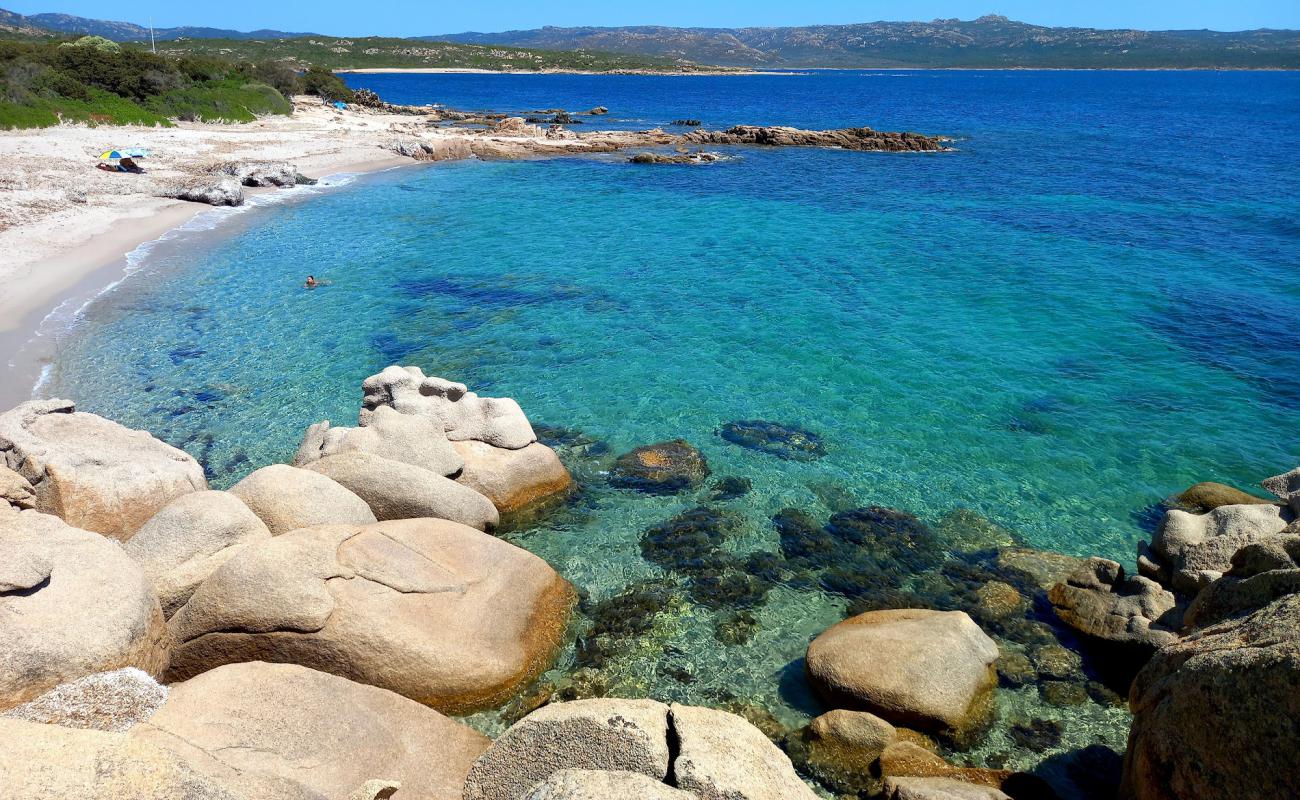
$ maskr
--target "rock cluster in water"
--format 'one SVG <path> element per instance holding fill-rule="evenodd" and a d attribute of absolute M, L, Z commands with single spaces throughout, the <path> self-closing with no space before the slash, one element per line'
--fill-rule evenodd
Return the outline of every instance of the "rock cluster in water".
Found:
<path fill-rule="evenodd" d="M 0 783 L 8 797 L 437 798 L 469 800 L 637 797 L 759 800 L 816 797 L 800 774 L 843 797 L 1049 799 L 1054 790 L 1035 774 L 954 764 L 942 756 L 980 743 L 997 706 L 995 687 L 1034 687 L 1047 705 L 1115 704 L 1125 688 L 1134 717 L 1125 757 L 1101 745 L 1078 750 L 1064 762 L 1072 783 L 1091 796 L 1170 800 L 1300 797 L 1293 756 L 1300 698 L 1300 468 L 1263 482 L 1274 502 L 1211 483 L 1192 487 L 1166 512 L 1131 576 L 1116 562 L 1043 553 L 1018 546 L 1013 535 L 971 512 L 956 510 L 933 526 L 901 509 L 845 503 L 824 519 L 786 508 L 770 520 L 779 552 L 734 552 L 744 519 L 726 504 L 751 489 L 742 476 L 711 477 L 704 454 L 682 439 L 648 445 L 612 459 L 603 478 L 616 487 L 654 495 L 688 495 L 686 508 L 641 532 L 640 552 L 663 576 L 636 582 L 611 598 L 580 600 L 584 620 L 568 630 L 578 593 L 543 560 L 488 533 L 521 513 L 569 495 L 572 478 L 550 445 L 602 459 L 608 448 L 578 432 L 532 426 L 518 405 L 408 367 L 391 367 L 365 381 L 357 427 L 311 425 L 292 464 L 263 466 L 225 491 L 209 490 L 199 464 L 183 452 L 59 400 L 32 402 L 0 415 L 0 746 Z M 664 675 L 686 683 L 697 679 L 673 651 L 671 621 L 677 614 L 711 613 L 719 642 L 742 647 L 759 631 L 757 613 L 777 587 L 844 597 L 848 617 L 812 639 L 802 668 L 828 711 L 795 731 L 740 698 L 718 695 L 729 711 L 612 697 L 628 648 L 650 649 Z M 723 439 L 777 457 L 804 461 L 825 451 L 813 433 L 761 420 L 724 425 Z M 1008 740 L 1032 753 L 1055 748 L 1063 736 L 1059 722 L 1027 715 L 1006 720 Z M 514 724 L 494 742 L 447 716 L 508 704 L 502 714 Z M 571 635 L 578 669 L 560 684 L 535 683 Z"/>

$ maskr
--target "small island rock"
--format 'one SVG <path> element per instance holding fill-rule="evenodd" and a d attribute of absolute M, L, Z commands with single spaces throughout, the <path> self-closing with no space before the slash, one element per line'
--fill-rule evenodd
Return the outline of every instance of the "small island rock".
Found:
<path fill-rule="evenodd" d="M 639 447 L 618 457 L 610 471 L 610 484 L 618 488 L 635 490 L 650 494 L 670 494 L 696 488 L 709 476 L 710 472 L 707 461 L 701 452 L 685 440 L 678 439 Z"/>

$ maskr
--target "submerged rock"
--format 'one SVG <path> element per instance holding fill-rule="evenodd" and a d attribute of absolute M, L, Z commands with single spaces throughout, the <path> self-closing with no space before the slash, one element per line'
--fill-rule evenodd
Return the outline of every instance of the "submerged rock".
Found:
<path fill-rule="evenodd" d="M 716 568 L 721 560 L 721 546 L 740 525 L 741 519 L 735 513 L 714 510 L 706 507 L 698 507 L 681 513 L 666 522 L 648 529 L 642 536 L 640 546 L 642 555 L 647 560 L 669 570 L 689 574 L 717 573 Z"/>
<path fill-rule="evenodd" d="M 709 498 L 714 501 L 727 501 L 743 497 L 752 490 L 752 483 L 748 478 L 728 476 L 720 479 L 713 484 Z"/>
<path fill-rule="evenodd" d="M 1300 797 L 1300 773 L 1295 768 L 1296 721 L 1300 714 L 1300 593 L 1274 601 L 1247 616 L 1235 618 L 1193 633 L 1158 651 L 1137 677 L 1129 694 L 1133 717 L 1120 796 L 1129 800 L 1271 800 L 1284 797 Z"/>
<path fill-rule="evenodd" d="M 59 516 L 71 525 L 122 540 L 129 539 L 141 525 L 175 497 L 207 487 L 202 468 L 194 458 L 142 431 L 132 430 L 97 415 L 76 411 L 74 403 L 62 399 L 26 402 L 0 415 L 0 458 L 33 487 L 36 510 Z"/>
<path fill-rule="evenodd" d="M 635 490 L 650 494 L 671 494 L 697 488 L 710 474 L 707 460 L 700 451 L 684 440 L 679 439 L 640 447 L 618 457 L 610 471 L 610 483 L 617 488 Z"/>
<path fill-rule="evenodd" d="M 965 613 L 909 609 L 868 612 L 842 621 L 818 636 L 808 648 L 806 666 L 810 682 L 819 695 L 833 707 L 867 710 L 891 722 L 924 731 L 961 733 L 981 724 L 987 715 L 997 677 L 993 666 L 999 655 L 998 647 Z"/>
<path fill-rule="evenodd" d="M 646 152 L 637 153 L 628 159 L 629 163 L 645 165 L 691 165 L 706 164 L 725 160 L 729 158 L 720 153 L 701 151 L 695 152 L 682 152 L 668 153 Z"/>
<path fill-rule="evenodd" d="M 448 713 L 465 713 L 497 704 L 550 666 L 563 635 L 573 603 L 573 588 L 541 559 L 510 544 L 460 524 L 438 519 L 413 519 L 365 525 L 328 525 L 292 531 L 243 549 L 207 579 L 168 624 L 177 642 L 169 680 L 185 679 L 221 665 L 258 659 L 301 664 L 388 689 Z"/>
<path fill-rule="evenodd" d="M 810 461 L 822 457 L 827 452 L 819 435 L 804 429 L 763 420 L 745 420 L 726 423 L 718 433 L 725 441 L 787 460 Z"/>
<path fill-rule="evenodd" d="M 16 511 L 0 507 L 0 655 L 0 710 L 25 703 L 64 683 L 96 673 L 132 666 L 157 677 L 167 668 L 169 642 L 159 602 L 145 574 L 115 542 L 99 534 L 72 527 L 56 517 L 30 510 Z"/>

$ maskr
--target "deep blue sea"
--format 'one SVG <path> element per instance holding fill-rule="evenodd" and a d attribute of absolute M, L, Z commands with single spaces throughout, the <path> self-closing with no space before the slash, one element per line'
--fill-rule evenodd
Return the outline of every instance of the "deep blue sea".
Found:
<path fill-rule="evenodd" d="M 1131 562 L 1157 502 L 1201 479 L 1246 487 L 1300 462 L 1300 73 L 881 71 L 733 77 L 422 75 L 348 76 L 391 101 L 504 111 L 611 109 L 585 127 L 649 128 L 690 116 L 710 127 L 747 123 L 910 130 L 954 136 L 955 153 L 904 155 L 801 149 L 732 151 L 737 158 L 701 167 L 636 167 L 620 156 L 408 167 L 229 217 L 217 232 L 182 234 L 140 256 L 134 275 L 90 307 L 65 339 L 44 392 L 148 430 L 202 458 L 215 485 L 226 485 L 254 467 L 290 458 L 306 425 L 322 418 L 352 423 L 364 378 L 391 363 L 413 364 L 486 393 L 515 397 L 535 422 L 568 429 L 566 455 L 586 488 L 573 505 L 507 536 L 544 557 L 598 600 L 661 572 L 638 547 L 643 530 L 703 502 L 740 520 L 726 547 L 736 554 L 778 551 L 771 515 L 793 507 L 819 518 L 859 504 L 906 510 L 941 532 L 975 514 L 1033 547 Z M 704 702 L 731 692 L 796 723 L 817 710 L 797 687 L 797 665 L 809 638 L 843 615 L 846 601 L 832 592 L 778 586 L 753 611 L 758 629 L 742 647 L 717 641 L 718 609 L 686 602 L 662 639 L 646 638 L 615 677 L 620 689 Z M 685 438 L 705 452 L 715 475 L 749 478 L 753 491 L 738 500 L 710 502 L 708 492 L 658 499 L 608 489 L 601 475 L 610 454 L 668 438 Z M 1102 740 L 1123 749 L 1124 710 L 1093 704 L 1045 711 L 1032 688 L 1005 691 L 1004 714 L 1056 715 L 1066 732 L 1049 753 Z M 726 421 L 771 419 L 821 435 L 825 457 L 793 462 L 728 444 L 716 433 Z M 1024 766 L 1044 756 L 1014 749 L 996 733 L 972 758 Z M 692 680 L 662 673 L 664 658 L 679 660 Z M 331 283 L 315 292 L 300 289 L 308 272 Z"/>

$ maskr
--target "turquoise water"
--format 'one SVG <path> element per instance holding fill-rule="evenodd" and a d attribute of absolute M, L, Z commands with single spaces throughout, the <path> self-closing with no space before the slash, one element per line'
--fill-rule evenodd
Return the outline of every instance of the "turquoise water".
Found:
<path fill-rule="evenodd" d="M 215 485 L 227 485 L 254 467 L 290 458 L 306 425 L 323 418 L 352 423 L 365 376 L 402 362 L 520 402 L 534 422 L 569 429 L 562 452 L 585 488 L 570 505 L 505 535 L 547 559 L 598 602 L 665 571 L 641 557 L 641 532 L 701 503 L 736 516 L 726 554 L 779 553 L 775 512 L 795 507 L 824 522 L 832 512 L 869 504 L 908 511 L 936 529 L 941 551 L 956 509 L 973 511 L 1031 547 L 1131 561 L 1154 503 L 1200 479 L 1249 486 L 1300 461 L 1295 429 L 1300 405 L 1298 163 L 1300 76 L 1286 73 L 836 73 L 758 78 L 355 76 L 395 100 L 518 110 L 609 105 L 611 126 L 643 127 L 680 117 L 822 126 L 860 124 L 957 135 L 957 153 L 909 156 L 806 150 L 737 150 L 735 159 L 703 167 L 636 167 L 616 157 L 406 167 L 312 196 L 235 215 L 219 232 L 181 235 L 152 249 L 133 276 L 92 306 L 66 337 L 42 394 L 63 396 L 186 448 L 203 461 Z M 734 610 L 711 608 L 676 590 L 651 629 L 629 638 L 602 668 L 616 693 L 650 693 L 704 703 L 740 697 L 795 725 L 818 710 L 803 688 L 798 660 L 811 637 L 844 615 L 845 596 L 785 576 L 756 604 L 748 643 L 723 644 L 714 628 Z M 715 475 L 749 478 L 753 491 L 737 500 L 711 501 L 708 491 L 655 498 L 608 488 L 602 475 L 614 453 L 679 436 L 703 450 Z M 1102 740 L 1123 749 L 1124 711 L 1097 703 L 1046 709 L 1032 687 L 1004 690 L 1004 715 L 1060 718 L 1065 735 L 1042 754 L 1013 747 L 1001 727 L 969 757 L 1030 766 L 1046 755 Z M 727 443 L 716 433 L 726 421 L 766 419 L 819 433 L 827 453 L 811 461 L 784 460 Z M 893 578 L 925 596 L 932 565 Z M 331 283 L 313 292 L 299 288 L 307 272 Z M 582 664 L 570 651 L 553 679 Z M 1012 650 L 1033 641 L 1008 630 Z"/>

